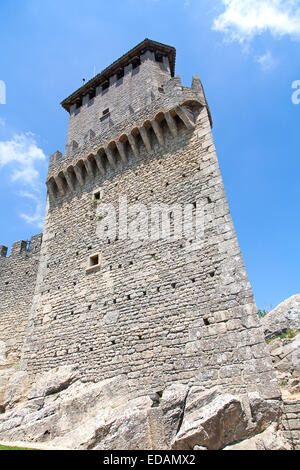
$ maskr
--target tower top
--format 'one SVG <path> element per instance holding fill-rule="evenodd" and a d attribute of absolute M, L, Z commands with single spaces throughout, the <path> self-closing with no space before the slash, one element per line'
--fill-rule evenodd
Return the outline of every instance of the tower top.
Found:
<path fill-rule="evenodd" d="M 122 73 L 123 68 L 132 63 L 140 61 L 140 56 L 147 51 L 154 52 L 158 58 L 163 56 L 168 57 L 169 61 L 171 75 L 173 78 L 175 71 L 176 50 L 174 47 L 150 40 L 147 38 L 117 60 L 114 62 L 100 73 L 90 80 L 64 100 L 61 103 L 62 107 L 69 112 L 72 105 L 81 100 L 83 96 L 95 90 L 99 86 L 108 83 L 111 76 L 117 73 Z"/>

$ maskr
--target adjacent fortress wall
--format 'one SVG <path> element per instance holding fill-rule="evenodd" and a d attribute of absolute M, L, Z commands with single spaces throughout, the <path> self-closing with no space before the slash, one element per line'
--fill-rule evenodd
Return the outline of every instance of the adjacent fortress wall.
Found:
<path fill-rule="evenodd" d="M 138 158 L 128 144 L 126 150 L 128 161 L 124 163 L 115 152 L 116 170 L 106 164 L 104 176 L 93 168 L 94 176 L 88 175 L 83 165 L 78 167 L 83 171 L 78 181 L 73 180 L 73 191 L 60 181 L 58 192 L 53 191 L 49 196 L 43 245 L 34 305 L 23 355 L 22 367 L 32 374 L 64 364 L 78 364 L 84 380 L 99 380 L 123 374 L 128 377 L 131 390 L 134 395 L 162 389 L 171 382 L 196 383 L 206 389 L 218 384 L 236 392 L 258 390 L 267 397 L 279 394 L 272 364 L 266 348 L 253 297 L 230 216 L 211 133 L 211 126 L 207 107 L 203 103 L 196 109 L 191 108 L 196 127 L 187 128 L 179 118 L 174 116 L 178 134 L 175 138 L 163 118 L 159 124 L 164 143 L 160 143 L 152 128 L 147 131 L 152 150 L 147 150 L 141 138 L 136 138 Z M 101 204 L 112 203 L 117 207 L 120 194 L 127 196 L 129 205 L 138 203 L 193 204 L 197 201 L 203 206 L 205 215 L 204 239 L 198 248 L 191 249 L 190 240 L 164 241 L 101 240 L 97 234 L 97 227 L 106 220 L 98 220 L 99 206 L 92 201 L 95 189 L 101 189 Z M 188 94 L 191 101 L 204 102 L 201 87 L 193 90 L 182 87 L 178 78 L 169 81 L 176 84 L 175 92 L 170 83 L 166 83 L 164 102 L 157 100 L 149 107 L 138 111 L 131 119 L 135 122 L 152 119 L 156 112 L 186 100 Z M 101 267 L 93 271 L 86 271 L 89 255 L 100 254 Z M 63 157 L 48 175 L 50 179 L 56 177 L 65 164 Z M 124 120 L 124 129 L 129 129 L 128 121 Z"/>
<path fill-rule="evenodd" d="M 38 235 L 31 238 L 30 244 L 24 241 L 20 241 L 13 244 L 10 256 L 7 257 L 7 247 L 0 245 L 0 342 L 1 348 L 0 369 L 16 366 L 19 362 L 30 310 L 32 305 L 33 297 L 36 281 L 42 235 Z"/>

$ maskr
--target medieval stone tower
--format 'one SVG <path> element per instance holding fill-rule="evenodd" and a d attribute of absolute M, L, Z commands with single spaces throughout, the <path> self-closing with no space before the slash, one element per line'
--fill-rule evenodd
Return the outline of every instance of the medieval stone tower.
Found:
<path fill-rule="evenodd" d="M 128 380 L 129 392 L 136 395 L 153 390 L 162 390 L 172 382 L 191 383 L 207 388 L 217 384 L 235 392 L 258 391 L 264 396 L 271 396 L 277 384 L 257 315 L 256 308 L 230 215 L 211 132 L 212 122 L 200 79 L 194 75 L 191 87 L 182 86 L 180 77 L 175 75 L 175 48 L 146 39 L 63 101 L 62 105 L 70 116 L 65 156 L 58 151 L 51 156 L 47 181 L 48 193 L 45 225 L 36 282 L 22 355 L 21 367 L 32 374 L 64 364 L 78 364 L 83 380 L 98 380 L 120 375 Z M 130 206 L 140 207 L 140 212 L 157 204 L 165 205 L 171 231 L 175 229 L 174 205 L 192 208 L 192 225 L 200 206 L 202 217 L 201 243 L 197 244 L 185 233 L 181 238 L 147 237 L 151 224 L 142 226 L 144 237 L 130 238 L 121 219 L 120 197 Z M 115 207 L 117 230 L 113 236 L 106 225 L 112 214 L 101 215 L 101 207 Z M 100 238 L 100 232 L 108 235 Z"/>

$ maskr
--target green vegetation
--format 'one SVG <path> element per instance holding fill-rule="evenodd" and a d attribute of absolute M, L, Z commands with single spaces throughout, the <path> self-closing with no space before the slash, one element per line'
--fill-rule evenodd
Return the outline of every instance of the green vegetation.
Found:
<path fill-rule="evenodd" d="M 300 330 L 296 330 L 287 329 L 284 333 L 277 335 L 271 338 L 266 341 L 268 344 L 272 341 L 278 338 L 283 339 L 291 339 L 295 337 L 300 331 Z"/>
<path fill-rule="evenodd" d="M 0 451 L 3 450 L 35 450 L 33 449 L 26 448 L 10 447 L 0 445 Z"/>
<path fill-rule="evenodd" d="M 264 318 L 269 312 L 265 310 L 258 310 L 258 314 L 259 318 Z"/>

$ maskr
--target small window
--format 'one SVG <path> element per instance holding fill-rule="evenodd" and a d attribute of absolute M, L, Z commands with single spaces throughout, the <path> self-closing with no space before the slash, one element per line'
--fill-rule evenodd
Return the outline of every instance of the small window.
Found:
<path fill-rule="evenodd" d="M 102 91 L 103 91 L 109 88 L 109 81 L 108 80 L 104 82 L 102 86 Z"/>
<path fill-rule="evenodd" d="M 106 108 L 103 112 L 102 117 L 101 115 L 100 120 L 101 122 L 107 120 L 109 118 L 110 114 L 109 108 Z"/>
<path fill-rule="evenodd" d="M 90 91 L 89 94 L 89 100 L 93 99 L 96 95 L 96 90 L 94 89 Z"/>
<path fill-rule="evenodd" d="M 81 107 L 83 103 L 82 100 L 82 98 L 76 102 L 76 109 L 82 108 Z"/>
<path fill-rule="evenodd" d="M 163 55 L 160 53 L 155 53 L 155 58 L 156 62 L 162 63 L 163 61 Z"/>
<path fill-rule="evenodd" d="M 118 80 L 124 77 L 124 68 L 122 68 L 118 70 L 117 73 L 117 80 Z"/>
<path fill-rule="evenodd" d="M 98 253 L 90 256 L 89 256 L 88 260 L 88 264 L 86 270 L 88 272 L 92 271 L 99 268 L 101 264 L 101 261 L 100 254 Z"/>
<path fill-rule="evenodd" d="M 140 57 L 135 57 L 132 61 L 132 68 L 135 69 L 141 65 L 141 62 Z"/>
<path fill-rule="evenodd" d="M 100 192 L 99 190 L 98 192 L 94 193 L 94 200 L 99 201 L 101 197 Z"/>

